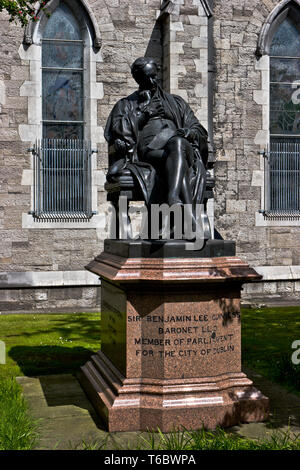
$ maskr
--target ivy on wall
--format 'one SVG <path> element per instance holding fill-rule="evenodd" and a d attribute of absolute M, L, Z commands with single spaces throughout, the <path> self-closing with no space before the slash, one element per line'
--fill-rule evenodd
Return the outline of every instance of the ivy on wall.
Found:
<path fill-rule="evenodd" d="M 46 9 L 46 5 L 49 0 L 38 0 L 40 1 L 32 0 L 0 0 L 0 11 L 6 11 L 9 15 L 9 22 L 15 22 L 21 24 L 21 26 L 25 26 L 30 20 L 34 21 L 38 21 L 40 12 L 43 11 L 48 15 Z"/>

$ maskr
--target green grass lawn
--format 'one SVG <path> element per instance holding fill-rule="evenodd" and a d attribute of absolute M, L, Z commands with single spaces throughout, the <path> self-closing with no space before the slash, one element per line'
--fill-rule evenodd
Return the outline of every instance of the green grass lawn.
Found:
<path fill-rule="evenodd" d="M 32 376 L 47 374 L 74 373 L 100 348 L 100 314 L 81 314 L 21 315 L 0 315 L 0 340 L 6 343 L 6 364 L 0 364 L 0 449 L 29 449 L 34 447 L 36 438 L 36 427 L 29 415 L 18 384 L 14 381 L 14 377 L 23 375 Z M 291 356 L 294 351 L 291 346 L 295 340 L 300 340 L 300 307 L 285 307 L 281 308 L 242 309 L 242 366 L 250 368 L 275 381 L 279 382 L 296 393 L 300 393 L 300 365 L 292 365 Z M 274 442 L 255 442 L 251 440 L 242 440 L 224 434 L 222 430 L 216 434 L 202 433 L 171 435 L 170 442 L 163 437 L 157 448 L 164 449 L 234 449 L 300 449 L 300 439 L 282 435 L 274 436 Z M 151 438 L 148 444 L 151 449 Z"/>
<path fill-rule="evenodd" d="M 295 351 L 291 346 L 295 340 L 300 340 L 300 307 L 278 307 L 274 308 L 248 309 L 242 309 L 242 365 L 258 372 L 274 381 L 278 382 L 294 392 L 300 394 L 300 365 L 294 365 L 291 360 L 291 356 Z"/>
<path fill-rule="evenodd" d="M 33 419 L 28 411 L 28 407 L 26 402 L 21 393 L 21 388 L 13 378 L 0 378 L 0 450 L 29 450 L 35 447 L 38 437 L 38 423 Z"/>
<path fill-rule="evenodd" d="M 6 350 L 6 364 L 0 364 L 0 450 L 25 450 L 32 449 L 38 441 L 38 428 L 28 411 L 27 404 L 22 396 L 20 387 L 13 378 L 24 375 L 30 376 L 47 374 L 74 373 L 90 358 L 91 354 L 100 349 L 100 314 L 81 314 L 41 315 L 0 315 L 0 340 L 5 342 Z"/>
<path fill-rule="evenodd" d="M 0 339 L 6 343 L 6 365 L 0 365 L 0 379 L 5 377 L 28 376 L 63 373 L 72 373 L 77 371 L 90 357 L 92 353 L 100 349 L 100 314 L 83 314 L 19 315 L 6 315 L 0 316 Z"/>
<path fill-rule="evenodd" d="M 88 360 L 92 353 L 100 349 L 100 314 L 95 313 L 79 314 L 21 315 L 0 315 L 0 340 L 4 341 L 6 345 L 7 360 L 5 365 L 0 365 L 0 377 L 14 377 L 24 375 L 37 375 L 75 372 Z M 294 351 L 291 347 L 293 341 L 300 340 L 300 307 L 275 307 L 277 308 L 242 309 L 242 362 L 244 366 L 255 370 L 272 379 L 284 382 L 284 369 L 291 375 L 296 389 L 300 390 L 300 385 L 297 381 L 300 376 L 300 365 L 292 365 L 291 356 Z M 290 385 L 290 376 L 286 375 L 286 385 Z"/>

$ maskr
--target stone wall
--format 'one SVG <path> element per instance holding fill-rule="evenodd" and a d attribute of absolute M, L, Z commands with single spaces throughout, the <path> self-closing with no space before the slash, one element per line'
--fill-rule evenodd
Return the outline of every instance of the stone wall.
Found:
<path fill-rule="evenodd" d="M 32 72 L 29 51 L 38 46 L 22 47 L 23 31 L 19 26 L 9 23 L 5 13 L 0 14 L 0 26 L 2 41 L 0 52 L 1 67 L 0 76 L 0 166 L 1 170 L 0 217 L 0 272 L 13 271 L 40 271 L 73 270 L 82 269 L 101 249 L 105 227 L 105 221 L 96 217 L 91 229 L 88 224 L 65 224 L 63 229 L 57 224 L 33 222 L 24 226 L 24 219 L 28 220 L 28 213 L 31 209 L 32 156 L 27 150 L 34 142 L 30 139 L 33 133 L 32 116 L 28 116 L 28 108 L 31 98 L 30 93 L 24 93 L 24 83 L 28 84 Z M 97 124 L 99 128 L 98 153 L 94 177 L 98 182 L 97 206 L 99 214 L 104 214 L 107 208 L 104 190 L 105 172 L 107 168 L 107 148 L 103 136 L 103 128 L 113 104 L 119 99 L 134 89 L 135 85 L 130 73 L 130 65 L 134 59 L 145 54 L 161 57 L 160 32 L 155 29 L 155 21 L 160 4 L 159 0 L 137 0 L 133 1 L 111 0 L 98 0 L 89 2 L 99 27 L 102 41 L 101 58 L 96 64 L 97 83 L 103 83 L 103 97 L 98 99 L 97 116 Z"/>
<path fill-rule="evenodd" d="M 279 2 L 271 0 L 233 0 L 229 2 L 224 0 L 215 0 L 214 5 L 214 36 L 216 73 L 215 79 L 214 134 L 217 161 L 215 171 L 217 183 L 215 191 L 215 213 L 216 227 L 225 238 L 237 240 L 238 253 L 254 266 L 295 265 L 300 265 L 300 248 L 296 241 L 300 234 L 300 227 L 290 222 L 290 226 L 257 226 L 256 215 L 261 208 L 261 188 L 262 158 L 259 153 L 266 144 L 260 140 L 261 132 L 264 128 L 264 106 L 266 99 L 263 89 L 261 63 L 254 57 L 261 29 L 269 14 Z"/>
<path fill-rule="evenodd" d="M 297 291 L 288 287 L 291 281 L 282 278 L 280 266 L 300 266 L 300 249 L 299 242 L 300 230 L 299 221 L 266 221 L 258 211 L 263 208 L 264 162 L 260 153 L 266 146 L 268 139 L 268 95 L 269 91 L 268 76 L 268 59 L 264 55 L 259 61 L 255 56 L 258 40 L 263 26 L 272 10 L 281 2 L 273 0 L 233 0 L 229 2 L 224 0 L 214 0 L 213 30 L 216 66 L 214 100 L 214 137 L 216 152 L 215 174 L 216 178 L 215 201 L 215 221 L 216 227 L 224 238 L 237 240 L 237 254 L 254 266 L 278 266 L 277 275 L 282 281 L 266 283 L 247 288 L 244 294 L 249 298 L 251 293 L 259 292 L 265 299 L 270 294 L 278 298 L 286 297 L 298 299 Z"/>
<path fill-rule="evenodd" d="M 172 1 L 174 5 L 169 15 L 162 19 L 163 27 L 163 55 L 164 77 L 164 87 L 167 91 L 181 96 L 189 103 L 202 125 L 207 129 L 208 127 L 208 16 L 200 0 Z"/>
<path fill-rule="evenodd" d="M 130 73 L 130 65 L 138 56 L 153 55 L 161 62 L 162 53 L 160 31 L 156 24 L 156 19 L 160 5 L 160 0 L 135 0 L 130 2 L 122 0 L 89 0 L 89 4 L 99 27 L 102 43 L 102 47 L 95 60 L 96 81 L 90 91 L 96 98 L 96 114 L 93 128 L 97 130 L 97 135 L 90 134 L 98 149 L 98 154 L 94 158 L 93 181 L 96 188 L 94 196 L 98 214 L 91 219 L 91 223 L 59 223 L 35 222 L 29 212 L 32 208 L 32 156 L 27 150 L 40 135 L 40 118 L 41 110 L 37 109 L 40 97 L 40 84 L 36 80 L 40 51 L 38 45 L 22 46 L 23 32 L 20 26 L 10 23 L 6 14 L 2 12 L 0 16 L 1 45 L 0 50 L 1 67 L 0 73 L 0 273 L 3 277 L 8 273 L 18 272 L 31 273 L 38 272 L 51 274 L 60 271 L 80 271 L 96 255 L 101 251 L 104 237 L 107 232 L 107 213 L 108 207 L 104 190 L 105 174 L 107 167 L 107 147 L 102 133 L 109 113 L 115 102 L 135 89 L 135 84 Z M 96 281 L 94 287 L 49 287 L 42 291 L 41 300 L 37 298 L 39 290 L 33 286 L 33 290 L 0 290 L 0 299 L 2 311 L 9 309 L 9 302 L 15 310 L 34 308 L 74 308 L 81 309 L 96 308 Z M 90 294 L 90 289 L 94 289 L 94 295 Z M 87 300 L 86 295 L 92 297 Z"/>
<path fill-rule="evenodd" d="M 73 286 L 71 287 L 59 287 L 35 288 L 1 289 L 0 304 L 0 312 L 5 314 L 12 313 L 64 313 L 87 312 L 100 312 L 100 288 L 93 286 Z"/>
<path fill-rule="evenodd" d="M 266 282 L 260 282 L 251 284 L 247 284 L 243 287 L 242 296 L 242 305 L 255 305 L 262 306 L 266 305 L 271 306 L 280 306 L 299 305 L 300 299 L 300 285 L 299 281 L 270 281 Z"/>
<path fill-rule="evenodd" d="M 92 60 L 92 68 L 95 73 L 90 89 L 91 101 L 91 138 L 99 150 L 93 161 L 93 202 L 99 213 L 88 223 L 36 223 L 28 212 L 32 209 L 32 155 L 26 151 L 33 143 L 35 132 L 39 132 L 39 85 L 36 81 L 39 56 L 38 45 L 22 46 L 23 30 L 9 21 L 5 13 L 0 13 L 0 28 L 2 40 L 0 54 L 0 276 L 16 272 L 49 274 L 65 271 L 79 272 L 101 249 L 107 232 L 108 208 L 104 187 L 108 150 L 102 133 L 109 113 L 116 101 L 136 89 L 136 85 L 130 74 L 130 64 L 141 55 L 154 56 L 161 65 L 161 78 L 166 89 L 182 96 L 188 101 L 204 126 L 209 129 L 215 148 L 215 226 L 224 238 L 237 241 L 237 254 L 255 267 L 278 267 L 272 279 L 244 290 L 244 297 L 248 300 L 253 296 L 279 298 L 286 297 L 298 299 L 299 273 L 291 279 L 283 273 L 282 267 L 300 266 L 299 222 L 265 222 L 259 212 L 262 207 L 263 189 L 263 159 L 259 152 L 265 147 L 268 128 L 268 63 L 266 57 L 257 60 L 255 55 L 258 39 L 263 25 L 274 7 L 281 2 L 273 0 L 176 0 L 165 3 L 168 7 L 161 16 L 159 0 L 88 0 L 100 32 L 102 47 Z M 29 310 L 31 301 L 33 308 L 57 306 L 57 308 L 94 308 L 97 304 L 97 281 L 93 286 L 52 284 L 49 280 L 48 284 L 27 286 L 24 294 L 5 284 L 0 294 L 6 297 L 1 306 L 7 310 L 11 300 L 16 310 L 18 304 Z M 56 289 L 64 289 L 65 301 L 54 298 Z M 85 289 L 95 292 L 85 304 Z M 73 303 L 67 289 L 77 298 Z M 35 296 L 42 287 L 40 300 Z M 210 41 L 209 23 L 213 27 Z M 213 15 L 210 20 L 210 5 Z"/>

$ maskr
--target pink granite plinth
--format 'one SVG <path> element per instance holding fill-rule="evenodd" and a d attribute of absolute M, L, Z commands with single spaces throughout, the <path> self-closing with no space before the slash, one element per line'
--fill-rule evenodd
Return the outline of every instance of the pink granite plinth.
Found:
<path fill-rule="evenodd" d="M 260 279 L 255 271 L 237 257 L 226 258 L 172 259 L 123 258 L 103 253 L 89 264 L 88 269 L 100 276 L 102 280 L 102 324 L 101 349 L 81 370 L 81 382 L 96 409 L 107 424 L 109 431 L 134 431 L 160 428 L 164 433 L 183 426 L 189 429 L 214 428 L 218 425 L 225 427 L 242 422 L 262 421 L 268 416 L 268 399 L 255 389 L 252 383 L 241 370 L 241 332 L 240 295 L 242 283 Z"/>

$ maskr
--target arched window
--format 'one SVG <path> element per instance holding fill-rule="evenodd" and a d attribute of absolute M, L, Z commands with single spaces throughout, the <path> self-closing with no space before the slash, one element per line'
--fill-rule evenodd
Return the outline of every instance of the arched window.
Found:
<path fill-rule="evenodd" d="M 82 140 L 84 136 L 83 81 L 84 64 L 83 59 L 83 40 L 80 25 L 66 4 L 60 4 L 50 17 L 43 32 L 42 41 L 42 102 L 43 138 L 58 139 L 78 139 Z"/>
<path fill-rule="evenodd" d="M 266 189 L 266 211 L 271 215 L 300 215 L 300 209 L 300 88 L 300 9 L 292 5 L 282 11 L 275 22 L 271 27 L 271 31 L 269 44 L 270 68 L 270 143 L 266 172 L 269 180 Z"/>
<path fill-rule="evenodd" d="M 44 18 L 39 34 L 42 51 L 42 139 L 37 141 L 34 150 L 34 196 L 33 201 L 34 209 L 32 213 L 35 219 L 48 221 L 89 220 L 95 212 L 92 211 L 91 160 L 91 143 L 87 139 L 90 134 L 90 129 L 85 127 L 85 120 L 89 121 L 85 107 L 87 100 L 84 96 L 84 89 L 88 89 L 89 78 L 87 72 L 88 67 L 85 61 L 88 56 L 88 44 L 90 36 L 89 22 L 80 5 L 73 2 L 61 0 L 56 2 L 55 7 L 48 18 Z"/>

